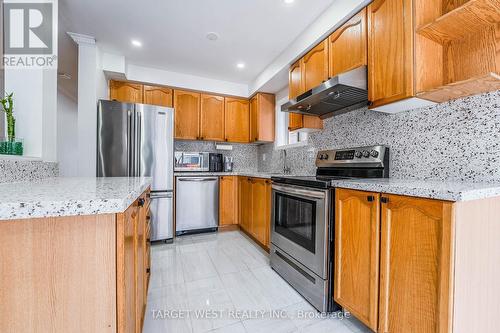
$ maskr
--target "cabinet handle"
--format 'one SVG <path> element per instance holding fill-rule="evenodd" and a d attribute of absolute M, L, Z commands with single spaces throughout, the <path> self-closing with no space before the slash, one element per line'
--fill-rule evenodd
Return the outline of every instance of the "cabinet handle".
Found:
<path fill-rule="evenodd" d="M 146 274 L 147 272 L 149 274 L 150 272 L 150 268 L 147 268 L 146 270 Z"/>
<path fill-rule="evenodd" d="M 138 205 L 139 207 L 143 207 L 145 203 L 145 200 L 142 198 L 141 197 L 138 201 Z"/>
<path fill-rule="evenodd" d="M 388 203 L 389 202 L 389 198 L 385 197 L 382 197 L 381 200 L 382 203 Z"/>
<path fill-rule="evenodd" d="M 150 216 L 146 216 L 146 220 L 149 221 L 151 220 L 151 217 Z"/>
<path fill-rule="evenodd" d="M 149 238 L 148 237 L 146 241 L 148 242 L 146 243 L 151 243 L 151 239 Z"/>
<path fill-rule="evenodd" d="M 204 140 L 204 137 L 201 137 L 198 139 L 203 140 Z"/>
<path fill-rule="evenodd" d="M 228 140 L 226 137 L 225 139 L 226 143 Z"/>
<path fill-rule="evenodd" d="M 367 197 L 367 201 L 369 202 L 373 202 L 374 200 L 374 196 L 371 195 Z"/>

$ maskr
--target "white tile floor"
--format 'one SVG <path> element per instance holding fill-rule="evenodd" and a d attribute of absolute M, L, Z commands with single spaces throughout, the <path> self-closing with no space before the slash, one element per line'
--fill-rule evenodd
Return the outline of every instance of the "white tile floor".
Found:
<path fill-rule="evenodd" d="M 323 318 L 292 288 L 277 274 L 270 268 L 267 254 L 263 251 L 241 232 L 228 232 L 178 237 L 174 244 L 152 246 L 152 271 L 144 329 L 144 333 L 199 333 L 203 332 L 252 333 L 262 332 L 283 333 L 287 332 L 336 333 L 369 332 L 363 325 L 353 318 Z"/>

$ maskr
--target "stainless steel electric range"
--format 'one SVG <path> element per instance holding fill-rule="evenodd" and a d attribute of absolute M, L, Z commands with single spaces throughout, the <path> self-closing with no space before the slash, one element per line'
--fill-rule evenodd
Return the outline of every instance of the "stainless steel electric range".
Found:
<path fill-rule="evenodd" d="M 340 308 L 333 300 L 333 289 L 334 213 L 334 189 L 331 181 L 337 179 L 362 178 L 387 178 L 389 174 L 389 149 L 384 146 L 371 146 L 348 149 L 323 151 L 318 152 L 316 160 L 317 171 L 316 176 L 306 177 L 296 177 L 290 176 L 272 177 L 271 256 L 271 267 L 291 285 L 318 310 L 324 312 L 335 311 Z"/>

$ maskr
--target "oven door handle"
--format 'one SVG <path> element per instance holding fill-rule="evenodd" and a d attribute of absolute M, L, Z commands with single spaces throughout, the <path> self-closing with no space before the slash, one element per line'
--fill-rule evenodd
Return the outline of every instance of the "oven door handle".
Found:
<path fill-rule="evenodd" d="M 325 192 L 321 191 L 316 191 L 301 189 L 293 187 L 276 185 L 277 184 L 273 184 L 272 189 L 288 194 L 300 195 L 311 198 L 323 199 L 327 198 Z"/>

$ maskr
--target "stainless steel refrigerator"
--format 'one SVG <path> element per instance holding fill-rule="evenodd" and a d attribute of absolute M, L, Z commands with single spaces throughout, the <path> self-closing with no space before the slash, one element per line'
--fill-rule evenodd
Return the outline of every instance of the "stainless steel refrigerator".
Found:
<path fill-rule="evenodd" d="M 142 104 L 132 104 L 103 100 L 98 102 L 97 177 L 152 177 L 151 200 L 150 210 L 151 214 L 151 233 L 152 241 L 173 239 L 173 175 L 174 153 L 173 141 L 174 121 L 174 109 Z"/>

